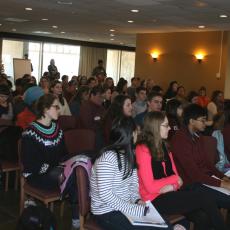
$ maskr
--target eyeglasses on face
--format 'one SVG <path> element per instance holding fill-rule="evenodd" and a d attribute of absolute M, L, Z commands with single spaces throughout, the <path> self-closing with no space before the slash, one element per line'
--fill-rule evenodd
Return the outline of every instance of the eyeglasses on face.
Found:
<path fill-rule="evenodd" d="M 52 108 L 53 106 L 56 110 L 60 110 L 60 106 L 58 105 L 51 105 Z"/>
<path fill-rule="evenodd" d="M 166 128 L 170 128 L 169 124 L 162 124 L 160 125 Z"/>

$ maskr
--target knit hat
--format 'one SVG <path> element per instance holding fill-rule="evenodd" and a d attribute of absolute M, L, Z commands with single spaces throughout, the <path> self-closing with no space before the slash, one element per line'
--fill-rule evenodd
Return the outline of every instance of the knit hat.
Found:
<path fill-rule="evenodd" d="M 44 95 L 44 92 L 42 88 L 38 86 L 34 86 L 29 88 L 25 91 L 24 96 L 24 101 L 27 105 L 31 105 L 43 95 Z"/>

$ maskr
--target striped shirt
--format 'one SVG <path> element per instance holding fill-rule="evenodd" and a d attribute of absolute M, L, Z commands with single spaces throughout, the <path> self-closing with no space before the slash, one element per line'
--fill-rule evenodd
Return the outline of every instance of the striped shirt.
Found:
<path fill-rule="evenodd" d="M 97 159 L 95 163 L 92 168 L 90 183 L 91 189 L 91 210 L 94 215 L 99 215 L 107 213 L 113 211 L 120 211 L 127 214 L 141 217 L 144 213 L 145 206 L 137 204 L 135 204 L 135 201 L 140 198 L 139 194 L 137 173 L 136 169 L 133 170 L 133 174 L 127 178 L 123 180 L 122 178 L 124 173 L 124 165 L 119 172 L 118 164 L 117 153 L 112 151 L 108 151 L 103 153 L 101 157 Z M 125 156 L 121 155 L 121 160 L 123 166 L 124 164 L 124 157 Z"/>

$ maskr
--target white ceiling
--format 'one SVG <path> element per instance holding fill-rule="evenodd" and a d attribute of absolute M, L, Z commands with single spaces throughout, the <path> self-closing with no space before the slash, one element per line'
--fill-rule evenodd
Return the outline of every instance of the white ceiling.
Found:
<path fill-rule="evenodd" d="M 185 31 L 230 30 L 230 0 L 135 0 L 60 0 L 63 4 L 58 4 L 59 0 L 0 0 L 0 31 L 24 34 L 46 36 L 93 42 L 99 42 L 120 45 L 135 46 L 136 33 L 174 32 Z M 227 14 L 228 18 L 219 18 L 220 14 Z M 198 25 L 205 25 L 205 29 L 198 29 Z M 32 11 L 25 11 L 26 6 L 32 8 Z M 131 12 L 132 9 L 139 9 L 138 13 Z M 51 34 L 35 33 L 37 32 L 47 32 Z M 22 22 L 13 22 L 16 20 L 21 19 Z M 110 37 L 111 32 L 116 36 Z M 55 24 L 59 28 L 52 28 Z M 115 28 L 115 32 L 108 31 Z M 42 21 L 43 18 L 49 19 L 46 21 Z M 132 24 L 126 21 L 133 20 Z"/>

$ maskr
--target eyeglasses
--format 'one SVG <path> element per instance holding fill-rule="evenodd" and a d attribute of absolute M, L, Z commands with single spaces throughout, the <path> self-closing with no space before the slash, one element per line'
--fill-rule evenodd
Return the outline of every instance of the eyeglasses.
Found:
<path fill-rule="evenodd" d="M 206 123 L 207 119 L 194 119 L 197 121 L 204 123 Z"/>
<path fill-rule="evenodd" d="M 170 128 L 169 124 L 162 124 L 160 125 L 166 128 Z"/>
<path fill-rule="evenodd" d="M 51 105 L 52 108 L 53 106 L 56 110 L 60 110 L 60 106 L 58 105 Z"/>

